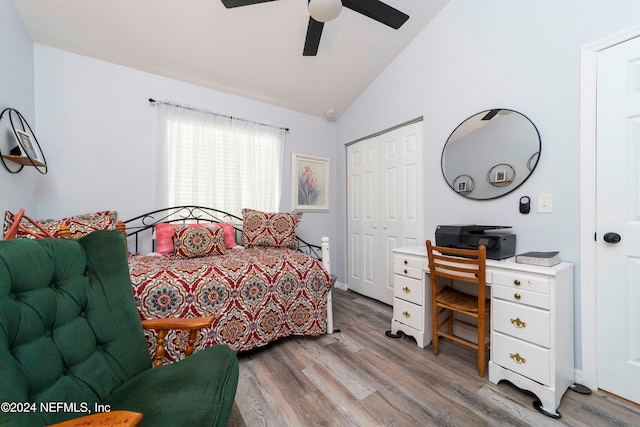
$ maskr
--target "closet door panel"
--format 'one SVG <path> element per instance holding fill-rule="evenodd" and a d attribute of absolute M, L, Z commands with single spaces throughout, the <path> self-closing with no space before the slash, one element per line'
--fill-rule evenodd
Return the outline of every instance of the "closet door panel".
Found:
<path fill-rule="evenodd" d="M 424 219 L 423 210 L 424 202 L 422 128 L 422 122 L 418 122 L 399 129 L 400 134 L 401 167 L 400 198 L 402 217 L 402 235 L 401 242 L 403 246 L 425 245 L 424 232 Z"/>
<path fill-rule="evenodd" d="M 393 304 L 393 267 L 391 250 L 398 247 L 424 244 L 423 228 L 422 161 L 422 121 L 360 141 L 347 147 L 347 160 L 348 242 L 348 285 L 349 289 L 389 304 Z"/>

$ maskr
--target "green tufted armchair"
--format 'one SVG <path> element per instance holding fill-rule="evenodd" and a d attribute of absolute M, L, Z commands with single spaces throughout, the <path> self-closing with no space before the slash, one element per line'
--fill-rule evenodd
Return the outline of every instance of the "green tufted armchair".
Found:
<path fill-rule="evenodd" d="M 152 368 L 151 359 L 133 297 L 123 236 L 117 231 L 97 231 L 76 241 L 63 239 L 24 239 L 0 241 L 0 406 L 0 426 L 40 426 L 57 423 L 98 411 L 131 411 L 143 414 L 142 426 L 226 426 L 232 408 L 238 382 L 238 362 L 235 354 L 228 346 L 218 345 L 196 353 L 180 362 Z M 118 412 L 112 412 L 114 420 Z"/>

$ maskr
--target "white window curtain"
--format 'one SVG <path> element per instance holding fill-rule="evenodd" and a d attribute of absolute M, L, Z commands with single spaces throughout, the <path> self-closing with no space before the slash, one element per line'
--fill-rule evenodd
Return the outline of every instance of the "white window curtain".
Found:
<path fill-rule="evenodd" d="M 156 202 L 159 208 L 182 205 L 196 205 L 216 208 L 239 216 L 243 207 L 270 212 L 279 211 L 282 182 L 285 129 L 157 101 L 160 145 L 158 155 Z"/>

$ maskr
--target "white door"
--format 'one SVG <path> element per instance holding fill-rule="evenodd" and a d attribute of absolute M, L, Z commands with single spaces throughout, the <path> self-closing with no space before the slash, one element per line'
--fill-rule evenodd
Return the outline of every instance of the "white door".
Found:
<path fill-rule="evenodd" d="M 372 138 L 347 147 L 347 165 L 348 175 L 347 192 L 348 204 L 347 208 L 348 250 L 348 286 L 350 290 L 375 298 L 379 299 L 374 280 L 377 268 L 374 257 L 380 234 L 378 226 L 379 218 L 379 165 L 378 138 Z"/>
<path fill-rule="evenodd" d="M 393 303 L 393 267 L 391 250 L 400 246 L 410 246 L 423 243 L 422 146 L 422 121 L 347 146 L 347 182 L 348 288 L 354 291 L 389 304 Z"/>
<path fill-rule="evenodd" d="M 598 387 L 602 389 L 635 402 L 640 402 L 640 57 L 640 37 L 604 50 L 598 54 L 597 112 L 597 307 Z M 616 234 L 622 239 L 614 244 Z M 604 240 L 607 233 L 616 233 L 607 235 L 610 243 Z"/>
<path fill-rule="evenodd" d="M 402 227 L 401 209 L 402 195 L 400 191 L 402 150 L 402 143 L 400 130 L 395 130 L 381 135 L 380 140 L 380 207 L 381 239 L 380 245 L 381 251 L 378 264 L 379 291 L 380 295 L 379 300 L 392 305 L 393 297 L 393 261 L 390 250 L 400 246 Z"/>
<path fill-rule="evenodd" d="M 401 128 L 401 157 L 400 162 L 401 166 L 400 195 L 399 201 L 401 217 L 402 231 L 399 246 L 425 245 L 424 230 L 424 218 L 423 213 L 424 199 L 423 146 L 422 121 Z"/>

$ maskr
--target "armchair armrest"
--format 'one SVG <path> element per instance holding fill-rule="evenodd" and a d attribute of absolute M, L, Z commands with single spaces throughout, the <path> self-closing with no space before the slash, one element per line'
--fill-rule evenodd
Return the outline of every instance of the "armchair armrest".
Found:
<path fill-rule="evenodd" d="M 142 325 L 144 329 L 150 330 L 154 330 L 158 333 L 157 340 L 157 347 L 153 357 L 153 367 L 162 365 L 162 360 L 164 356 L 165 350 L 164 346 L 167 332 L 172 329 L 189 330 L 188 344 L 185 350 L 185 356 L 189 356 L 193 353 L 195 341 L 199 330 L 210 326 L 214 320 L 216 316 L 205 316 L 207 317 L 187 318 L 160 318 L 156 319 L 142 320 Z"/>
<path fill-rule="evenodd" d="M 97 413 L 50 425 L 49 427 L 111 427 L 115 426 L 122 427 L 135 427 L 140 424 L 143 418 L 143 414 L 129 411 L 113 411 L 111 412 L 105 412 Z"/>

